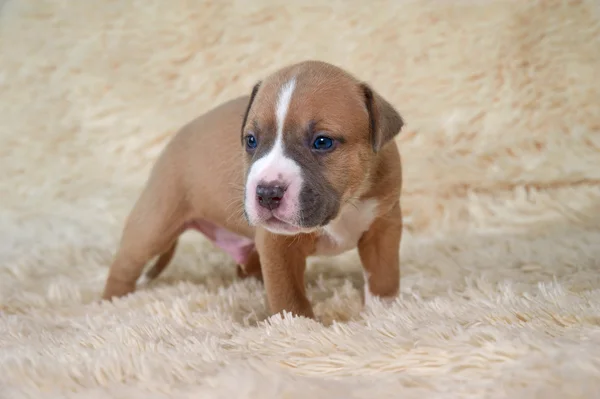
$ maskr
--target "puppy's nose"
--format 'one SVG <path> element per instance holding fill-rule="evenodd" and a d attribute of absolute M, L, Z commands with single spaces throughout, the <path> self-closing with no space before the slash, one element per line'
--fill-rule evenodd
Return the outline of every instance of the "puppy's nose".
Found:
<path fill-rule="evenodd" d="M 275 184 L 259 184 L 257 187 L 256 192 L 259 205 L 265 208 L 272 210 L 277 208 L 280 204 L 282 200 L 283 196 L 285 192 L 285 188 L 279 185 Z"/>

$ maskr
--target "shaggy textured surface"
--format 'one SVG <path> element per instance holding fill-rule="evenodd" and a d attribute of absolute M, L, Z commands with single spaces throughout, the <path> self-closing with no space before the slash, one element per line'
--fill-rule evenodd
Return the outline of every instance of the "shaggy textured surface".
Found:
<path fill-rule="evenodd" d="M 600 8 L 597 1 L 358 1 L 308 2 L 147 0 L 64 1 L 60 0 L 8 0 L 2 9 L 0 32 L 0 397 L 5 398 L 305 398 L 387 398 L 594 398 L 600 394 L 600 69 Z M 124 221 L 158 152 L 181 125 L 219 102 L 249 91 L 255 80 L 287 63 L 313 57 L 341 65 L 370 83 L 399 108 L 408 123 L 398 142 L 404 159 L 406 232 L 402 247 L 402 297 L 392 306 L 361 310 L 362 279 L 356 253 L 314 261 L 307 272 L 310 296 L 321 322 L 285 317 L 267 317 L 263 288 L 255 282 L 235 280 L 233 263 L 197 234 L 186 234 L 172 265 L 158 282 L 113 304 L 97 302 Z"/>

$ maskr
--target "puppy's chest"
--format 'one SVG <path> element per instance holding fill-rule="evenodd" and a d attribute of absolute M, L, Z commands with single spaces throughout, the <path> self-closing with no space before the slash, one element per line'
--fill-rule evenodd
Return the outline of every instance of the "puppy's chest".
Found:
<path fill-rule="evenodd" d="M 336 219 L 326 226 L 317 241 L 315 255 L 319 256 L 324 255 L 332 256 L 337 255 L 352 249 L 356 246 L 363 233 L 369 229 L 377 215 L 378 202 L 373 199 L 365 200 L 353 205 L 345 205 Z"/>

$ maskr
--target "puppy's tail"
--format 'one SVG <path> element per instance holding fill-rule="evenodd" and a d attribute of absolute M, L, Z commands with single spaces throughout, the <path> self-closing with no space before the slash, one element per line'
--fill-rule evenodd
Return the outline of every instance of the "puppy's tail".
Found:
<path fill-rule="evenodd" d="M 150 269 L 145 273 L 144 278 L 147 281 L 153 280 L 160 275 L 172 259 L 177 247 L 178 241 L 179 240 L 175 239 L 169 249 L 160 255 L 159 257 Z"/>

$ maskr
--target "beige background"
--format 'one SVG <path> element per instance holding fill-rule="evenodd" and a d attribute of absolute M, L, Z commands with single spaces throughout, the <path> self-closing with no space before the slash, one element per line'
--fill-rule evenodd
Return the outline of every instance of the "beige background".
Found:
<path fill-rule="evenodd" d="M 299 398 L 309 394 L 321 397 L 479 397 L 594 397 L 600 386 L 600 292 L 600 7 L 598 1 L 340 1 L 322 2 L 135 0 L 8 0 L 0 18 L 0 377 L 9 393 L 72 392 L 70 397 L 162 397 L 166 388 L 174 397 Z M 403 158 L 405 182 L 402 200 L 407 224 L 403 248 L 402 299 L 391 308 L 360 312 L 361 276 L 355 254 L 314 262 L 308 273 L 310 294 L 323 325 L 305 320 L 263 320 L 267 317 L 262 286 L 234 280 L 232 262 L 197 235 L 188 235 L 171 268 L 155 285 L 115 304 L 96 304 L 125 217 L 144 182 L 153 161 L 170 136 L 185 122 L 225 100 L 248 92 L 255 81 L 285 64 L 309 58 L 320 59 L 340 65 L 371 84 L 398 108 L 408 124 L 398 141 Z"/>

